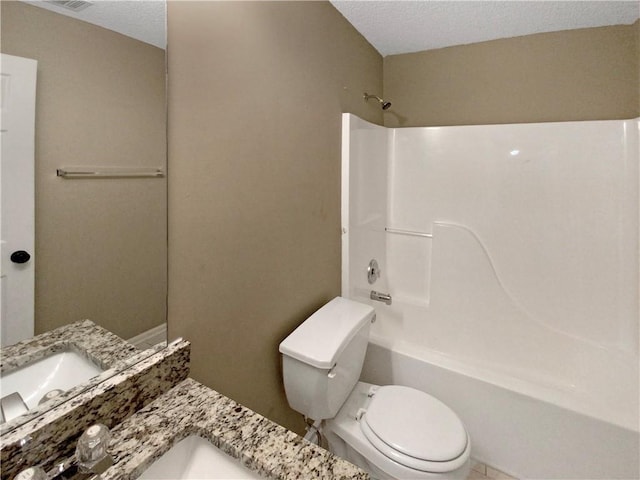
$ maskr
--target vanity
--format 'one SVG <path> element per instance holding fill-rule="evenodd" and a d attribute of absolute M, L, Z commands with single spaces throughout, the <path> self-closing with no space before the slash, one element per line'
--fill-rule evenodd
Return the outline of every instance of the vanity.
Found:
<path fill-rule="evenodd" d="M 0 374 L 2 378 L 2 388 L 0 413 L 2 418 L 0 433 L 4 433 L 19 425 L 40 415 L 48 408 L 74 397 L 83 390 L 98 384 L 110 375 L 109 371 L 117 371 L 127 367 L 131 357 L 141 353 L 137 348 L 104 328 L 89 320 L 82 320 L 58 328 L 10 346 L 3 347 L 0 351 Z"/>
<path fill-rule="evenodd" d="M 27 467 L 39 466 L 51 476 L 52 472 L 68 469 L 78 457 L 73 457 L 79 437 L 93 425 L 101 424 L 111 429 L 107 449 L 111 466 L 100 471 L 102 480 L 164 478 L 217 478 L 324 479 L 369 479 L 368 475 L 350 463 L 303 439 L 296 434 L 188 377 L 190 346 L 189 342 L 177 339 L 166 347 L 135 353 L 126 360 L 109 357 L 117 367 L 106 371 L 92 379 L 72 396 L 43 411 L 29 412 L 26 417 L 6 424 L 0 442 L 3 480 L 13 479 Z M 107 337 L 115 351 L 126 350 L 131 354 L 131 346 L 122 340 L 112 338 L 91 322 L 86 321 L 75 324 L 86 345 L 96 355 L 95 344 L 101 344 L 100 337 Z M 52 336 L 58 340 L 34 339 L 31 346 L 39 352 L 26 357 L 34 358 L 70 345 L 84 355 L 91 356 L 68 337 L 62 343 L 53 331 Z M 3 365 L 23 364 L 26 346 L 21 344 L 22 360 L 3 356 Z M 56 478 L 88 478 L 69 475 Z M 216 476 L 219 469 L 223 476 Z"/>
<path fill-rule="evenodd" d="M 369 475 L 348 462 L 333 455 L 326 450 L 303 439 L 299 436 L 217 392 L 188 378 L 113 429 L 112 451 L 115 461 L 114 465 L 102 474 L 102 480 L 131 479 L 138 478 L 159 458 L 182 440 L 197 436 L 207 441 L 234 459 L 247 469 L 247 475 L 234 477 L 221 477 L 213 476 L 204 478 L 259 478 L 250 475 L 256 473 L 261 477 L 272 479 L 368 479 Z M 177 478 L 198 478 L 186 476 Z M 176 478 L 169 476 L 160 478 Z"/>

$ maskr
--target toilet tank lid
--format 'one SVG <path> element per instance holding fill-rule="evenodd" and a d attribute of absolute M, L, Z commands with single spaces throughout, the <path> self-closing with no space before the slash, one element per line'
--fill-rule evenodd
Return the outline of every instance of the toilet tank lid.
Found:
<path fill-rule="evenodd" d="M 341 297 L 336 297 L 318 310 L 299 326 L 284 340 L 280 344 L 279 349 L 281 353 L 318 368 L 329 370 L 333 367 L 337 359 L 347 345 L 364 325 L 372 320 L 375 314 L 373 307 Z"/>

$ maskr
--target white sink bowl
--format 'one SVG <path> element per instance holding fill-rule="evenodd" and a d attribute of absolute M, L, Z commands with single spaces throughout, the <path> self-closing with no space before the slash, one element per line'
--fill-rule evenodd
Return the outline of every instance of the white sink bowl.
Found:
<path fill-rule="evenodd" d="M 142 473 L 138 480 L 164 480 L 211 479 L 259 479 L 263 478 L 255 472 L 242 465 L 239 460 L 228 455 L 213 445 L 208 441 L 196 435 L 191 435 L 180 441 Z"/>
<path fill-rule="evenodd" d="M 66 391 L 100 374 L 104 371 L 82 355 L 70 350 L 56 353 L 3 375 L 0 379 L 1 397 L 6 396 L 14 392 L 18 392 L 29 409 L 36 407 L 45 394 L 54 390 Z"/>

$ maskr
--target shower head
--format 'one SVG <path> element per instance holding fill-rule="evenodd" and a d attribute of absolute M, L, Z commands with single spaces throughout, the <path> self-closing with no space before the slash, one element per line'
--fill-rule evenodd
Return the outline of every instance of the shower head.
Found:
<path fill-rule="evenodd" d="M 371 98 L 375 99 L 376 100 L 380 103 L 382 110 L 386 110 L 391 107 L 391 102 L 386 102 L 381 98 L 375 95 L 371 95 L 366 93 L 364 93 L 364 97 L 365 101 L 367 101 Z"/>

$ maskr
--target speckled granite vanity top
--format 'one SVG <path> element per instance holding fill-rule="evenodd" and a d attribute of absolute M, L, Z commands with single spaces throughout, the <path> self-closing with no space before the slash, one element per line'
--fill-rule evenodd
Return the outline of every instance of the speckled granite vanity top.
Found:
<path fill-rule="evenodd" d="M 136 478 L 158 458 L 179 441 L 194 433 L 206 439 L 243 464 L 266 478 L 286 480 L 295 479 L 369 479 L 369 475 L 350 463 L 333 455 L 320 447 L 306 441 L 294 433 L 224 396 L 190 379 L 186 379 L 113 429 L 110 449 L 115 459 L 115 464 L 101 475 L 102 480 L 127 480 Z"/>
<path fill-rule="evenodd" d="M 55 353 L 70 349 L 84 356 L 105 370 L 114 367 L 120 367 L 122 363 L 132 355 L 138 352 L 137 348 L 119 337 L 89 320 L 82 320 L 42 334 L 7 347 L 3 347 L 0 353 L 0 373 L 6 373 Z"/>
<path fill-rule="evenodd" d="M 0 433 L 4 434 L 19 425 L 39 416 L 45 411 L 53 406 L 73 397 L 82 391 L 98 384 L 118 371 L 128 366 L 131 357 L 141 352 L 137 348 L 116 335 L 88 320 L 82 320 L 50 331 L 7 347 L 3 347 L 0 351 L 0 373 L 6 374 L 53 354 L 70 350 L 80 354 L 102 369 L 103 373 L 63 393 L 51 400 L 5 423 L 0 426 Z"/>

